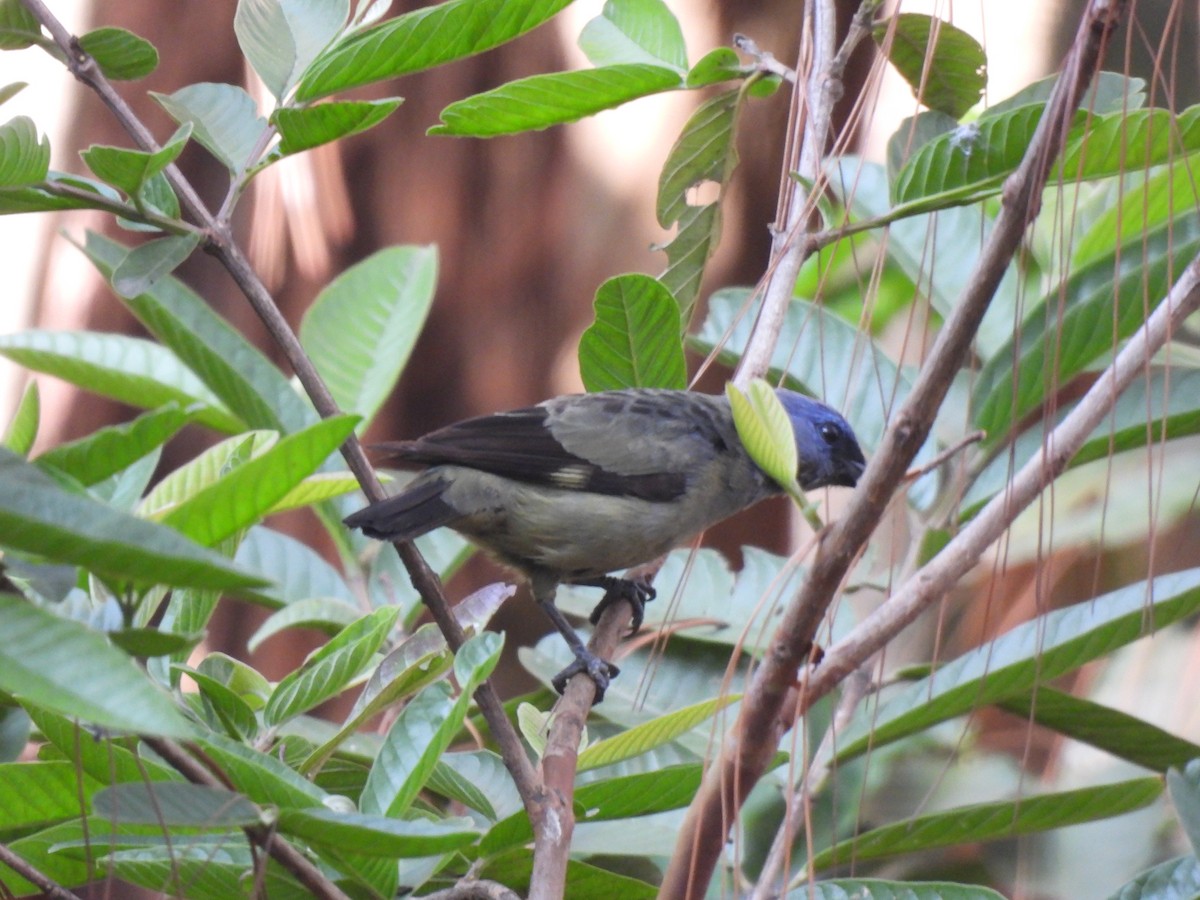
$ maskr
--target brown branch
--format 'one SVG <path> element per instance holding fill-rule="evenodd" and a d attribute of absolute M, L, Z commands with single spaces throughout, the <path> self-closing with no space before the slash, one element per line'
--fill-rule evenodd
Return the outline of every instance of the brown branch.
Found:
<path fill-rule="evenodd" d="M 243 831 L 251 842 L 260 847 L 298 879 L 318 900 L 351 900 L 336 884 L 327 879 L 317 866 L 285 840 L 278 839 L 273 830 L 264 825 L 244 826 Z M 204 765 L 189 754 L 178 744 L 168 739 L 155 737 L 142 737 L 143 741 L 157 754 L 178 771 L 191 783 L 213 788 L 224 789 L 222 781 L 210 772 Z"/>
<path fill-rule="evenodd" d="M 54 881 L 13 851 L 6 844 L 0 843 L 0 861 L 26 880 L 40 889 L 44 895 L 52 900 L 82 900 L 76 894 Z M 0 887 L 4 886 L 0 880 Z"/>
<path fill-rule="evenodd" d="M 1054 479 L 1061 475 L 1081 446 L 1109 414 L 1116 400 L 1188 316 L 1200 309 L 1200 256 L 1191 261 L 1164 300 L 1060 424 L 1051 431 L 1038 451 L 1011 480 L 1005 490 L 994 496 L 978 515 L 944 547 L 940 553 L 906 582 L 882 606 L 864 620 L 828 652 L 803 689 L 803 710 L 832 690 L 846 673 L 853 671 L 933 603 L 937 602 L 954 583 L 974 567 L 988 547 L 992 545 L 1023 509 L 1027 508 Z"/>
<path fill-rule="evenodd" d="M 737 721 L 688 812 L 659 895 L 665 898 L 698 898 L 704 896 L 729 829 L 750 790 L 757 783 L 790 721 L 784 703 L 794 689 L 797 671 L 805 661 L 815 633 L 857 553 L 870 536 L 918 449 L 924 443 L 955 372 L 963 366 L 974 334 L 1026 228 L 1040 209 L 1041 193 L 1083 94 L 1096 72 L 1101 46 L 1120 20 L 1126 4 L 1120 0 L 1094 0 L 1089 5 L 1045 113 L 1018 170 L 1005 181 L 1001 209 L 973 277 L 942 328 L 906 402 L 889 427 L 843 518 L 827 531 L 806 582 L 789 607 L 773 641 L 746 694 Z"/>
<path fill-rule="evenodd" d="M 340 414 L 336 402 L 246 256 L 233 239 L 228 223 L 214 217 L 176 166 L 171 165 L 163 172 L 180 198 L 181 205 L 206 234 L 206 250 L 218 258 L 236 282 L 272 338 L 281 349 L 319 414 L 324 418 Z M 66 57 L 68 68 L 77 79 L 96 92 L 125 130 L 149 153 L 160 149 L 150 133 L 108 81 L 93 58 L 85 52 L 41 0 L 21 0 L 50 34 Z M 518 736 L 491 684 L 485 681 L 474 694 L 528 811 L 533 815 L 540 787 L 537 776 L 524 752 Z M 458 650 L 466 639 L 445 598 L 439 579 L 413 545 L 399 542 L 394 545 L 416 589 L 452 649 Z M 339 449 L 368 500 L 375 503 L 386 496 L 356 436 L 351 435 Z"/>
<path fill-rule="evenodd" d="M 543 790 L 538 800 L 544 826 L 535 830 L 534 857 L 529 900 L 557 900 L 565 895 L 565 885 L 571 838 L 575 822 L 573 802 L 579 742 L 595 696 L 596 685 L 586 674 L 579 674 L 569 680 L 565 693 L 554 707 L 549 734 L 541 762 Z M 612 659 L 625 629 L 629 628 L 633 610 L 627 602 L 613 603 L 606 608 L 596 626 L 588 646 L 590 651 L 603 659 Z"/>

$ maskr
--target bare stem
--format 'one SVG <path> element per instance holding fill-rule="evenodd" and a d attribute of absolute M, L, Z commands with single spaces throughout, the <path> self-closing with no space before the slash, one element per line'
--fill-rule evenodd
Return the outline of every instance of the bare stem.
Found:
<path fill-rule="evenodd" d="M 5 844 L 0 843 L 0 862 L 41 890 L 44 895 L 52 900 L 82 900 L 76 894 L 54 881 L 13 851 Z"/>
<path fill-rule="evenodd" d="M 756 785 L 792 719 L 784 704 L 794 690 L 796 674 L 805 661 L 815 633 L 850 566 L 876 526 L 918 449 L 924 442 L 955 373 L 962 367 L 980 321 L 1027 227 L 1040 209 L 1041 194 L 1053 163 L 1061 149 L 1074 112 L 1095 73 L 1102 44 L 1121 19 L 1126 4 L 1109 0 L 1093 0 L 1087 9 L 1045 113 L 1018 170 L 1005 182 L 1000 212 L 974 275 L 940 332 L 904 406 L 891 423 L 845 514 L 826 534 L 807 580 L 788 608 L 773 641 L 746 694 L 737 721 L 690 808 L 660 892 L 663 898 L 698 898 L 704 896 L 729 829 L 750 790 Z"/>
<path fill-rule="evenodd" d="M 595 685 L 586 674 L 573 677 L 555 707 L 549 734 L 541 763 L 543 790 L 540 800 L 544 824 L 535 834 L 533 871 L 531 876 L 529 900 L 556 900 L 564 896 L 571 838 L 575 822 L 573 802 L 579 743 L 595 694 Z M 589 644 L 590 651 L 604 659 L 612 659 L 617 649 L 622 633 L 630 624 L 632 611 L 628 603 L 610 604 L 596 626 Z"/>
<path fill-rule="evenodd" d="M 349 900 L 348 896 L 322 873 L 307 857 L 286 841 L 278 838 L 273 830 L 261 825 L 247 827 L 243 829 L 249 840 L 261 848 L 296 877 L 313 895 L 321 900 Z M 215 788 L 224 788 L 222 782 L 201 763 L 188 754 L 179 744 L 165 738 L 145 737 L 144 742 L 189 781 L 194 784 Z"/>

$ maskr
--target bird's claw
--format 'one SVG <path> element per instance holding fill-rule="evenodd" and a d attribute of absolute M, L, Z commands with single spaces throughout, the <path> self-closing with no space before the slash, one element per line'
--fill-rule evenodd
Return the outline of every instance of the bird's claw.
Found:
<path fill-rule="evenodd" d="M 585 674 L 595 683 L 595 694 L 592 705 L 598 704 L 602 701 L 612 678 L 616 677 L 620 672 L 619 667 L 585 650 L 581 653 L 577 652 L 573 662 L 552 678 L 552 685 L 559 694 L 564 694 L 568 680 L 578 674 Z"/>
<path fill-rule="evenodd" d="M 639 580 L 613 578 L 602 583 L 607 592 L 588 617 L 591 625 L 597 625 L 603 612 L 620 600 L 628 601 L 632 609 L 631 629 L 630 636 L 638 633 L 644 620 L 645 604 L 657 598 L 656 590 L 647 582 Z"/>

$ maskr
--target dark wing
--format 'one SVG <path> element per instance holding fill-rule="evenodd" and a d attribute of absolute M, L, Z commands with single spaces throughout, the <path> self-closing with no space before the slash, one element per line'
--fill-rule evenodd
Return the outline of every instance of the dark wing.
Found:
<path fill-rule="evenodd" d="M 555 399 L 539 406 L 466 420 L 446 427 L 414 441 L 378 446 L 400 459 L 430 465 L 460 465 L 531 484 L 663 502 L 679 498 L 686 489 L 688 476 L 702 460 L 694 457 L 710 458 L 725 439 L 713 427 L 707 403 L 698 419 L 688 398 L 696 396 L 682 392 L 621 391 Z"/>

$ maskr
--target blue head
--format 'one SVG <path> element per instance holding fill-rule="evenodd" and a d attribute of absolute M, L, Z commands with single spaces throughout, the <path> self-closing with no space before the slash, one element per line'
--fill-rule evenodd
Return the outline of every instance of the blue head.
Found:
<path fill-rule="evenodd" d="M 796 392 L 780 388 L 776 392 L 792 423 L 798 451 L 798 482 L 806 490 L 827 486 L 854 487 L 865 468 L 865 459 L 851 427 L 841 415 L 830 407 Z"/>

